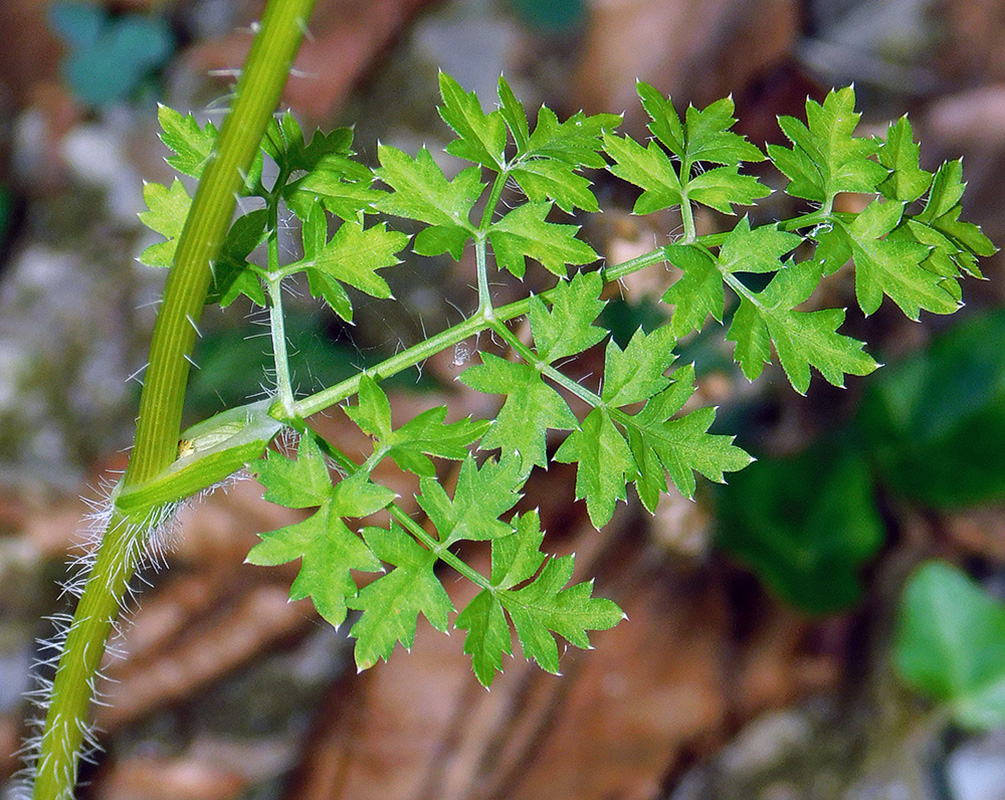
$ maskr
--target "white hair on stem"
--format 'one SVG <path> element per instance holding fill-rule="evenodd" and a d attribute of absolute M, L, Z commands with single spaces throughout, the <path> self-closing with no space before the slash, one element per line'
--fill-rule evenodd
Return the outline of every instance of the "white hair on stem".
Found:
<path fill-rule="evenodd" d="M 68 633 L 87 619 L 59 610 L 46 618 L 52 625 L 51 635 L 37 639 L 37 654 L 32 669 L 32 686 L 25 694 L 26 701 L 38 711 L 27 722 L 28 731 L 17 754 L 24 766 L 15 774 L 4 800 L 30 800 L 36 775 L 53 759 L 53 750 L 42 756 L 43 742 L 58 737 L 66 788 L 56 800 L 73 800 L 79 762 L 94 764 L 101 750 L 100 731 L 84 716 L 63 719 L 58 713 L 46 730 L 46 719 L 52 700 L 55 673 L 64 655 Z M 80 657 L 83 661 L 90 647 L 101 646 L 111 659 L 125 658 L 124 635 L 138 606 L 142 583 L 149 584 L 141 571 L 152 569 L 158 572 L 169 565 L 168 556 L 177 542 L 180 532 L 177 516 L 181 508 L 247 477 L 247 473 L 242 470 L 186 500 L 164 504 L 153 509 L 140 522 L 128 521 L 127 542 L 110 578 L 132 567 L 134 576 L 118 600 L 116 615 L 108 621 L 112 629 L 108 641 L 100 643 L 85 642 Z M 107 478 L 98 486 L 94 496 L 82 498 L 88 509 L 68 558 L 66 579 L 61 582 L 60 598 L 72 597 L 80 600 L 96 560 L 98 549 L 114 514 L 112 491 L 115 484 Z M 100 687 L 114 681 L 99 668 L 85 678 L 92 704 L 106 706 L 109 695 Z M 78 754 L 68 752 L 73 729 L 83 738 Z"/>

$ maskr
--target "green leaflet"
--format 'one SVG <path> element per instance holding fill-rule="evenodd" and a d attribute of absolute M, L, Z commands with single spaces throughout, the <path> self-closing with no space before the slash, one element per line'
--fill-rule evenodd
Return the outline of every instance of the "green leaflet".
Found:
<path fill-rule="evenodd" d="M 821 267 L 813 262 L 790 265 L 776 274 L 767 288 L 749 298 L 742 297 L 726 338 L 736 343 L 735 357 L 747 378 L 752 381 L 759 376 L 765 363 L 770 361 L 769 339 L 774 346 L 781 364 L 792 386 L 801 394 L 805 394 L 810 384 L 810 367 L 814 366 L 828 382 L 836 386 L 843 386 L 846 374 L 867 375 L 879 366 L 872 357 L 862 351 L 863 343 L 836 332 L 844 320 L 845 312 L 836 308 L 808 312 L 792 310 L 807 299 L 819 283 Z"/>
<path fill-rule="evenodd" d="M 458 378 L 465 384 L 479 391 L 506 395 L 506 399 L 491 428 L 481 441 L 484 449 L 500 448 L 503 458 L 515 454 L 528 472 L 534 465 L 545 467 L 547 463 L 545 443 L 548 429 L 571 430 L 579 426 L 576 419 L 565 400 L 550 386 L 544 382 L 540 373 L 534 366 L 510 362 L 486 352 L 482 357 L 482 364 L 470 367 Z"/>
<path fill-rule="evenodd" d="M 932 184 L 932 174 L 920 168 L 920 149 L 913 139 L 912 128 L 906 116 L 889 126 L 885 141 L 881 141 L 877 154 L 879 162 L 891 172 L 877 187 L 884 196 L 891 200 L 910 203 L 922 197 Z"/>
<path fill-rule="evenodd" d="M 667 387 L 671 381 L 664 374 L 676 357 L 672 350 L 677 341 L 667 325 L 647 334 L 640 328 L 635 333 L 623 351 L 613 340 L 609 341 L 606 350 L 604 380 L 601 399 L 607 404 L 616 407 L 626 406 L 649 399 Z"/>
<path fill-rule="evenodd" d="M 753 460 L 746 452 L 732 444 L 733 436 L 707 433 L 715 418 L 715 409 L 706 407 L 676 417 L 695 390 L 693 364 L 674 371 L 672 385 L 650 399 L 640 412 L 624 420 L 640 479 L 647 487 L 658 486 L 663 489 L 663 469 L 667 472 L 680 492 L 687 497 L 692 497 L 696 489 L 695 471 L 716 482 L 724 482 L 724 473 L 741 470 Z M 655 503 L 642 496 L 651 511 L 655 509 Z"/>
<path fill-rule="evenodd" d="M 437 630 L 444 632 L 448 629 L 448 615 L 454 611 L 454 606 L 433 570 L 438 558 L 437 554 L 422 547 L 407 533 L 395 524 L 390 529 L 364 528 L 363 536 L 372 553 L 392 568 L 388 572 L 363 588 L 355 598 L 350 599 L 349 606 L 362 612 L 349 634 L 357 639 L 354 651 L 357 667 L 361 670 L 371 667 L 381 658 L 387 660 L 398 640 L 407 650 L 411 647 L 415 635 L 418 615 L 422 613 Z"/>
<path fill-rule="evenodd" d="M 355 221 L 347 221 L 342 223 L 331 239 L 314 255 L 313 263 L 307 262 L 306 269 L 313 293 L 322 296 L 335 311 L 351 322 L 351 303 L 346 314 L 347 296 L 339 284 L 347 284 L 374 297 L 385 299 L 391 297 L 390 288 L 384 279 L 377 274 L 377 270 L 396 265 L 401 261 L 396 255 L 407 245 L 408 235 L 387 229 L 385 223 L 379 223 L 368 228 Z"/>
<path fill-rule="evenodd" d="M 212 284 L 206 300 L 206 304 L 217 303 L 222 307 L 228 307 L 241 293 L 262 308 L 266 305 L 266 298 L 259 279 L 248 260 L 249 256 L 266 238 L 267 210 L 260 209 L 238 217 L 233 223 L 212 266 Z"/>
<path fill-rule="evenodd" d="M 514 531 L 510 536 L 493 540 L 491 586 L 479 593 L 458 616 L 455 626 L 468 631 L 463 649 L 472 656 L 476 677 L 486 687 L 490 686 L 496 672 L 502 670 L 502 655 L 511 653 L 510 631 L 506 615 L 512 620 L 526 658 L 535 660 L 543 669 L 557 674 L 559 669 L 559 652 L 553 633 L 557 633 L 576 647 L 589 648 L 588 630 L 607 630 L 625 618 L 623 613 L 611 600 L 591 597 L 592 581 L 567 586 L 573 572 L 573 556 L 547 557 L 539 549 L 544 537 L 537 512 L 530 512 L 513 519 Z"/>
<path fill-rule="evenodd" d="M 958 300 L 943 286 L 948 279 L 924 268 L 921 264 L 930 253 L 926 246 L 907 240 L 890 239 L 887 235 L 895 229 L 902 219 L 903 205 L 894 201 L 882 202 L 876 199 L 848 225 L 841 226 L 850 243 L 855 264 L 856 294 L 862 311 L 868 315 L 878 310 L 884 294 L 890 297 L 910 319 L 917 320 L 921 309 L 942 314 L 953 313 L 959 306 Z"/>
<path fill-rule="evenodd" d="M 380 211 L 426 223 L 430 226 L 422 231 L 415 239 L 416 253 L 429 256 L 449 252 L 455 260 L 460 260 L 465 241 L 475 233 L 469 219 L 470 211 L 484 188 L 477 168 L 466 169 L 449 182 L 426 148 L 421 148 L 414 159 L 397 149 L 382 145 L 377 149 L 381 167 L 376 170 L 377 177 L 394 191 L 376 200 L 375 207 Z"/>
<path fill-rule="evenodd" d="M 606 329 L 593 325 L 607 303 L 599 299 L 604 284 L 599 272 L 575 273 L 570 281 L 561 281 L 550 295 L 550 310 L 539 297 L 531 297 L 528 315 L 538 357 L 549 363 L 582 352 L 599 343 L 607 333 Z"/>
<path fill-rule="evenodd" d="M 553 460 L 560 463 L 577 463 L 576 498 L 586 500 L 588 513 L 592 524 L 599 530 L 611 519 L 618 500 L 626 500 L 626 483 L 636 472 L 636 466 L 631 452 L 622 434 L 616 427 L 609 411 L 605 408 L 594 408 L 583 421 L 578 430 L 573 431 L 554 455 Z"/>
<path fill-rule="evenodd" d="M 145 183 L 142 194 L 149 210 L 137 214 L 145 226 L 165 237 L 166 241 L 148 246 L 138 257 L 141 262 L 153 267 L 169 268 L 173 263 L 178 238 L 181 234 L 192 200 L 179 179 L 175 178 L 170 187 L 155 183 Z"/>
<path fill-rule="evenodd" d="M 357 587 L 350 573 L 354 570 L 374 572 L 381 569 L 380 562 L 364 541 L 346 525 L 344 519 L 367 516 L 387 506 L 396 496 L 390 490 L 370 481 L 366 473 L 357 472 L 332 485 L 322 454 L 311 433 L 301 437 L 297 460 L 293 460 L 273 452 L 256 467 L 256 477 L 265 488 L 265 499 L 292 508 L 317 508 L 315 512 L 303 521 L 260 535 L 263 541 L 249 551 L 247 563 L 265 566 L 281 564 L 301 558 L 301 569 L 291 588 L 291 599 L 311 598 L 318 612 L 336 628 L 345 620 L 348 600 L 356 597 Z"/>
<path fill-rule="evenodd" d="M 162 130 L 160 137 L 163 143 L 176 154 L 166 159 L 168 164 L 178 171 L 195 178 L 200 178 L 204 168 L 210 157 L 218 131 L 212 122 L 207 122 L 204 128 L 199 125 L 192 114 L 185 116 L 164 105 L 158 105 L 158 120 Z"/>
<path fill-rule="evenodd" d="M 604 149 L 616 163 L 608 169 L 614 174 L 643 189 L 634 207 L 634 214 L 645 214 L 682 204 L 686 201 L 700 203 L 729 215 L 735 205 L 748 205 L 771 192 L 754 177 L 739 174 L 739 163 L 747 161 L 763 161 L 764 156 L 758 148 L 730 129 L 735 123 L 732 98 L 724 98 L 703 109 L 688 107 L 683 124 L 669 99 L 649 85 L 639 81 L 637 88 L 643 106 L 651 119 L 649 128 L 656 138 L 644 148 L 629 137 L 622 137 L 609 133 L 603 134 Z M 701 163 L 725 165 L 704 169 L 695 169 Z"/>
<path fill-rule="evenodd" d="M 768 145 L 768 154 L 774 161 L 776 167 L 791 180 L 785 192 L 793 196 L 829 205 L 838 192 L 874 193 L 889 174 L 883 165 L 869 158 L 877 152 L 878 144 L 874 139 L 858 138 L 853 135 L 861 115 L 855 111 L 855 95 L 852 86 L 829 92 L 822 105 L 810 99 L 806 103 L 806 124 L 790 116 L 779 117 L 779 126 L 792 144 L 791 150 L 779 145 Z"/>
<path fill-rule="evenodd" d="M 510 526 L 498 518 L 510 510 L 520 498 L 519 491 L 527 479 L 517 459 L 507 458 L 499 462 L 488 461 L 479 468 L 470 454 L 462 464 L 453 498 L 449 497 L 436 478 L 421 478 L 420 483 L 421 492 L 417 500 L 436 528 L 441 546 L 445 547 L 461 540 L 483 541 L 496 539 L 511 534 Z"/>
<path fill-rule="evenodd" d="M 456 460 L 464 460 L 468 453 L 468 446 L 489 430 L 489 421 L 473 421 L 469 417 L 454 423 L 444 424 L 448 408 L 441 406 L 426 410 L 396 429 L 392 429 L 390 404 L 384 392 L 372 378 L 365 374 L 360 378 L 359 405 L 345 407 L 345 412 L 361 430 L 375 439 L 375 450 L 391 457 L 400 468 L 425 477 L 435 477 L 435 469 L 429 455 Z"/>
<path fill-rule="evenodd" d="M 443 102 L 438 110 L 443 120 L 458 134 L 459 138 L 448 145 L 447 152 L 456 157 L 465 159 L 498 170 L 503 167 L 506 141 L 506 126 L 501 112 L 494 111 L 487 115 L 482 111 L 479 101 L 474 92 L 466 93 L 457 81 L 445 73 L 439 72 L 439 85 Z"/>
<path fill-rule="evenodd" d="M 633 416 L 605 405 L 593 409 L 577 430 L 573 431 L 555 454 L 554 460 L 563 463 L 578 462 L 576 492 L 577 499 L 585 499 L 591 522 L 599 529 L 609 521 L 618 500 L 626 500 L 626 482 L 635 481 L 640 497 L 651 512 L 655 510 L 659 495 L 666 489 L 665 473 L 669 474 L 680 492 L 690 498 L 696 490 L 695 470 L 712 480 L 722 482 L 724 472 L 742 470 L 752 460 L 745 452 L 732 444 L 733 437 L 707 433 L 716 415 L 712 408 L 702 408 L 680 417 L 676 416 L 695 389 L 693 366 L 683 367 L 674 373 L 672 380 L 663 379 L 655 371 L 659 365 L 643 367 L 629 380 L 624 377 L 623 354 L 613 343 L 608 349 L 605 384 L 609 373 L 614 379 L 611 395 L 617 402 L 633 403 L 643 394 L 649 397 L 644 407 Z M 655 346 L 665 335 L 663 328 L 647 336 L 637 333 L 632 342 L 649 338 Z M 626 353 L 634 348 L 630 342 Z M 645 385 L 647 392 L 639 391 Z"/>
<path fill-rule="evenodd" d="M 577 238 L 578 226 L 550 223 L 545 219 L 551 208 L 550 202 L 536 203 L 528 202 L 512 210 L 490 227 L 487 237 L 492 245 L 499 268 L 505 269 L 518 278 L 522 278 L 526 271 L 526 256 L 535 259 L 551 272 L 563 278 L 567 275 L 567 265 L 583 265 L 594 261 L 599 257 L 591 247 Z"/>

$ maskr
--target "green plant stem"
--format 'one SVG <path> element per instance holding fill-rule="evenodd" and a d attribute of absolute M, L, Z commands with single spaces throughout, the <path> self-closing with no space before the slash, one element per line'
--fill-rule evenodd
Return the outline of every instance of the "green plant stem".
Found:
<path fill-rule="evenodd" d="M 296 414 L 295 403 L 290 374 L 282 301 L 282 278 L 272 273 L 266 282 L 269 299 L 270 327 L 278 401 L 281 405 L 285 415 L 284 422 L 294 418 Z"/>
<path fill-rule="evenodd" d="M 162 472 L 176 458 L 190 354 L 197 334 L 196 328 L 211 280 L 211 263 L 228 229 L 240 188 L 276 106 L 315 0 L 269 0 L 238 85 L 236 99 L 217 140 L 215 154 L 206 167 L 182 233 L 164 292 L 164 301 L 156 321 L 140 405 L 133 453 L 122 484 L 126 487 L 142 484 Z M 111 629 L 149 531 L 114 511 L 74 616 L 58 667 L 43 731 L 33 792 L 34 800 L 64 800 L 72 795 L 94 682 Z M 158 517 L 163 509 L 151 509 L 147 517 Z"/>
<path fill-rule="evenodd" d="M 33 792 L 35 800 L 60 800 L 71 797 L 76 778 L 80 750 L 83 743 L 88 710 L 92 694 L 92 683 L 104 654 L 104 646 L 111 632 L 129 581 L 136 566 L 136 540 L 147 532 L 117 512 L 109 525 L 66 638 L 65 649 L 55 676 L 51 700 L 43 734 Z"/>
<path fill-rule="evenodd" d="M 582 386 L 550 365 L 541 361 L 536 353 L 524 343 L 503 323 L 496 321 L 491 326 L 493 331 L 498 335 L 527 363 L 554 382 L 594 407 L 605 405 L 601 397 Z"/>
<path fill-rule="evenodd" d="M 283 421 L 289 421 L 295 417 L 295 404 L 289 364 L 282 299 L 282 282 L 284 274 L 280 267 L 278 247 L 278 208 L 281 190 L 288 175 L 282 170 L 276 181 L 274 190 L 268 201 L 268 209 L 267 260 L 268 270 L 263 277 L 269 298 L 270 330 L 278 400 L 285 414 Z"/>
<path fill-rule="evenodd" d="M 150 349 L 150 357 L 141 398 L 133 453 L 124 480 L 125 486 L 146 481 L 164 469 L 176 456 L 190 356 L 196 336 L 195 325 L 199 320 L 211 279 L 211 264 L 231 222 L 237 196 L 277 104 L 315 0 L 270 0 L 240 79 L 234 104 L 219 134 L 214 157 L 207 163 L 178 244 L 175 260 L 165 285 L 164 301 L 156 321 Z"/>
<path fill-rule="evenodd" d="M 685 195 L 682 199 L 681 207 L 682 221 L 684 229 L 683 243 L 687 244 L 692 243 L 697 239 L 697 233 L 691 204 Z"/>
<path fill-rule="evenodd" d="M 479 301 L 477 315 L 487 319 L 493 318 L 493 308 L 488 281 L 487 268 L 487 245 L 484 235 L 479 235 L 475 240 L 476 265 L 478 293 Z"/>

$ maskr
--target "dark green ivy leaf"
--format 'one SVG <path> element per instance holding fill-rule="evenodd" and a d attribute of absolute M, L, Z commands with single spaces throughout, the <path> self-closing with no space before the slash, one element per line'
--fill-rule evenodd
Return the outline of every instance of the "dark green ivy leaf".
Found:
<path fill-rule="evenodd" d="M 901 677 L 917 690 L 931 698 L 948 704 L 955 722 L 970 730 L 992 730 L 1005 724 L 1005 605 L 956 568 L 943 562 L 928 562 L 914 572 L 904 590 L 894 648 L 894 662 Z"/>

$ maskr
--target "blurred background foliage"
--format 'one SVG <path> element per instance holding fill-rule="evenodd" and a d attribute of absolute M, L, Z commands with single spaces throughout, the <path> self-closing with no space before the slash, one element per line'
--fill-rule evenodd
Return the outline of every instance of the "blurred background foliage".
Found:
<path fill-rule="evenodd" d="M 290 575 L 241 565 L 256 531 L 289 521 L 242 483 L 188 515 L 170 570 L 148 594 L 125 644 L 129 657 L 112 665 L 111 707 L 97 711 L 108 753 L 89 773 L 85 798 L 521 798 L 867 798 L 1001 800 L 1005 675 L 1005 311 L 1001 257 L 981 264 L 988 282 L 968 281 L 961 314 L 911 323 L 886 305 L 866 320 L 852 307 L 845 327 L 888 366 L 842 391 L 816 381 L 803 399 L 775 371 L 748 385 L 718 330 L 682 343 L 680 363 L 696 363 L 702 402 L 721 405 L 720 425 L 760 460 L 693 503 L 667 496 L 652 520 L 631 504 L 598 536 L 571 499 L 574 476 L 557 464 L 530 484 L 526 506 L 539 506 L 554 551 L 579 551 L 583 568 L 632 618 L 584 654 L 568 654 L 562 681 L 511 665 L 490 696 L 476 690 L 458 642 L 427 636 L 366 676 L 350 675 L 344 638 L 285 600 Z M 20 699 L 43 615 L 62 608 L 52 584 L 77 535 L 81 495 L 124 462 L 162 274 L 134 262 L 150 239 L 141 231 L 142 181 L 168 179 L 156 133 L 156 102 L 220 122 L 262 0 L 0 0 L 0 257 L 0 782 L 11 775 L 27 709 Z M 561 113 L 623 111 L 627 130 L 643 135 L 634 81 L 649 81 L 682 106 L 734 95 L 740 130 L 759 145 L 780 140 L 775 115 L 801 114 L 805 97 L 854 80 L 868 133 L 909 111 L 927 168 L 963 155 L 968 216 L 999 244 L 1005 241 L 1005 2 L 984 0 L 321 0 L 285 97 L 306 128 L 354 124 L 358 152 L 372 163 L 377 142 L 441 151 L 447 134 L 435 111 L 438 68 L 490 99 L 503 72 L 529 110 L 544 102 Z M 290 298 L 289 326 L 299 387 L 313 391 L 455 322 L 474 308 L 473 263 L 412 257 L 389 275 L 398 306 L 354 298 L 358 324 L 346 327 L 301 295 Z M 266 390 L 269 343 L 255 308 L 205 316 L 189 404 L 192 421 Z M 669 242 L 681 222 L 671 213 L 633 218 L 629 189 L 597 175 L 605 214 L 574 218 L 610 264 Z M 402 377 L 394 387 L 396 416 L 448 401 L 460 414 L 490 414 L 492 398 L 467 392 L 454 378 L 491 340 L 467 342 Z M 605 319 L 619 342 L 666 319 L 666 274 L 658 268 L 611 289 Z M 541 273 L 492 287 L 501 303 L 548 286 Z M 820 290 L 829 305 L 855 306 L 852 286 L 842 270 Z M 756 211 L 756 222 L 792 212 L 780 191 Z M 328 436 L 349 436 L 338 411 L 314 421 Z M 599 351 L 575 368 L 577 378 L 600 369 Z M 710 213 L 697 221 L 706 231 L 733 224 Z"/>

